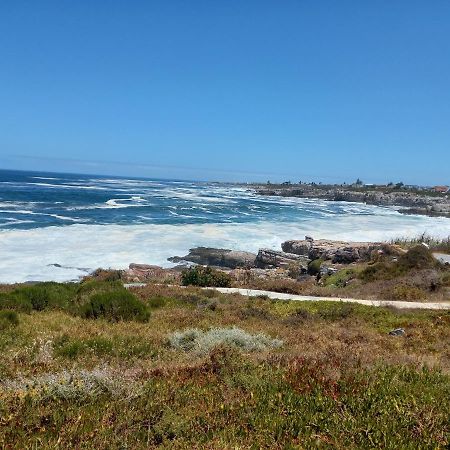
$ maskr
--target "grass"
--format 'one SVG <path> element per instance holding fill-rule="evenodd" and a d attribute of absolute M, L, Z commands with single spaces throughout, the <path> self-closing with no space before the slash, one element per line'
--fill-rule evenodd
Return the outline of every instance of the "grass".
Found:
<path fill-rule="evenodd" d="M 441 252 L 445 253 L 450 254 L 450 235 L 446 238 L 438 239 L 424 233 L 414 238 L 398 238 L 391 241 L 392 244 L 396 244 L 404 248 L 410 248 L 423 243 L 427 244 L 431 251 L 436 252 Z"/>
<path fill-rule="evenodd" d="M 450 313 L 441 311 L 401 311 L 335 302 L 289 302 L 224 294 L 192 287 L 149 286 L 130 290 L 135 299 L 153 311 L 147 322 L 84 318 L 68 309 L 50 308 L 28 312 L 0 313 L 0 317 L 16 317 L 0 333 L 0 408 L 1 414 L 0 445 L 9 448 L 55 447 L 66 448 L 244 448 L 418 448 L 445 448 L 448 443 L 448 400 L 450 393 Z M 104 284 L 78 290 L 72 301 L 77 304 L 105 289 Z M 405 329 L 406 336 L 389 336 L 388 331 L 400 327 Z"/>

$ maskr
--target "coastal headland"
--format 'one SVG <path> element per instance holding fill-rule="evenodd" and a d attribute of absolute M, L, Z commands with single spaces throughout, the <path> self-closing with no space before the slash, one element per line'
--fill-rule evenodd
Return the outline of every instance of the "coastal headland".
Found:
<path fill-rule="evenodd" d="M 450 192 L 447 186 L 426 187 L 416 186 L 406 186 L 401 183 L 384 185 L 366 185 L 361 182 L 350 184 L 330 185 L 314 183 L 304 183 L 294 184 L 287 182 L 282 184 L 271 184 L 273 183 L 251 185 L 251 189 L 259 195 L 284 197 L 315 198 L 323 200 L 365 203 L 369 205 L 395 207 L 400 212 L 406 214 L 415 214 L 439 217 L 450 217 Z"/>

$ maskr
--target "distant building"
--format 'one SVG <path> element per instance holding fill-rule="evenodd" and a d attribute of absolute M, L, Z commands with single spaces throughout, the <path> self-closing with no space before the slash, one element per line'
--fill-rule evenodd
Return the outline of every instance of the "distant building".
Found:
<path fill-rule="evenodd" d="M 449 190 L 449 186 L 434 186 L 433 189 L 435 192 L 440 193 L 448 193 L 450 189 Z"/>

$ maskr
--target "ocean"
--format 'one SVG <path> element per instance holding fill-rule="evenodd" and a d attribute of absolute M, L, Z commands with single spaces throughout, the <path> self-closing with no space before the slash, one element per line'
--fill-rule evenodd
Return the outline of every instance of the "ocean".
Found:
<path fill-rule="evenodd" d="M 353 203 L 259 196 L 246 186 L 219 183 L 144 179 L 105 176 L 9 171 L 0 171 L 0 283 L 53 280 L 58 281 L 75 280 L 98 267 L 125 268 L 132 262 L 154 264 L 170 267 L 167 257 L 186 254 L 189 248 L 200 246 L 218 247 L 252 251 L 265 247 L 279 249 L 282 241 L 289 239 L 302 239 L 306 234 L 318 238 L 370 241 L 388 239 L 401 236 L 415 236 L 424 232 L 437 237 L 444 237 L 450 235 L 450 219 L 400 214 L 392 208 Z"/>

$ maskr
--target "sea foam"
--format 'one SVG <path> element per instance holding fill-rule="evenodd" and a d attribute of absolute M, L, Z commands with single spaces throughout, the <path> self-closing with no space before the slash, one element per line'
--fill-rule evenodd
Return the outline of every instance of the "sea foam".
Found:
<path fill-rule="evenodd" d="M 62 281 L 72 280 L 86 274 L 85 269 L 106 268 L 125 268 L 132 262 L 154 264 L 170 267 L 167 257 L 185 254 L 191 247 L 206 246 L 245 250 L 254 252 L 263 247 L 279 249 L 282 241 L 289 239 L 301 239 L 307 234 L 319 238 L 359 241 L 374 241 L 385 240 L 401 236 L 414 236 L 424 232 L 437 237 L 447 236 L 450 231 L 450 219 L 416 216 L 403 216 L 397 213 L 382 216 L 371 215 L 337 216 L 331 220 L 320 220 L 306 219 L 298 223 L 263 222 L 251 223 L 156 225 L 88 225 L 78 224 L 67 226 L 38 228 L 30 230 L 0 230 L 0 246 L 2 257 L 0 263 L 0 283 L 49 280 Z"/>

